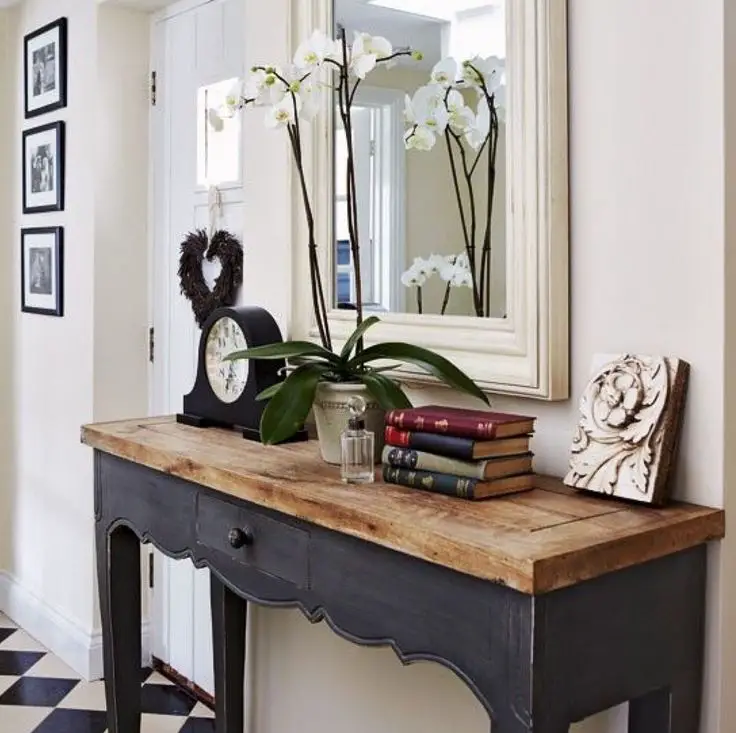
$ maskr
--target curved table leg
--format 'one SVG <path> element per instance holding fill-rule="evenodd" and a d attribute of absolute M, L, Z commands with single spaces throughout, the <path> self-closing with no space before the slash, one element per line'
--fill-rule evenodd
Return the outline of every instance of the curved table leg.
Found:
<path fill-rule="evenodd" d="M 210 572 L 213 636 L 216 719 L 216 733 L 242 733 L 244 725 L 244 674 L 247 602 L 234 593 Z"/>
<path fill-rule="evenodd" d="M 136 534 L 126 527 L 119 527 L 108 533 L 106 524 L 98 520 L 96 527 L 96 543 L 97 565 L 103 636 L 104 675 L 108 712 L 108 723 L 109 733 L 139 733 L 141 717 L 141 590 L 140 569 L 140 544 Z"/>

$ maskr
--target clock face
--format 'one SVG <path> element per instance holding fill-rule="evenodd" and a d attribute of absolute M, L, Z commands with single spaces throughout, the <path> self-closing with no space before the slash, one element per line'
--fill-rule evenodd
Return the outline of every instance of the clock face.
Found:
<path fill-rule="evenodd" d="M 229 317 L 223 317 L 215 322 L 208 333 L 206 345 L 205 360 L 206 373 L 211 387 L 217 398 L 223 402 L 230 404 L 239 399 L 246 387 L 249 368 L 249 360 L 241 360 L 232 362 L 223 360 L 228 354 L 248 348 L 244 333 L 236 321 Z"/>

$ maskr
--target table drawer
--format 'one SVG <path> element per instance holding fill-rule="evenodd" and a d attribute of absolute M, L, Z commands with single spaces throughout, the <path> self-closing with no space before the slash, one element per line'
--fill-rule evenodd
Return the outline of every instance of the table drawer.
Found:
<path fill-rule="evenodd" d="M 233 559 L 303 588 L 309 588 L 309 532 L 272 518 L 256 510 L 246 509 L 226 501 L 200 494 L 197 509 L 197 542 L 224 553 Z"/>

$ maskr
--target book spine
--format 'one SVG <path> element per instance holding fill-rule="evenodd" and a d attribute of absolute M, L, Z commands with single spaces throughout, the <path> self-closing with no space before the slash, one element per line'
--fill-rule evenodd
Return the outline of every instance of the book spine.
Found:
<path fill-rule="evenodd" d="M 433 472 L 400 468 L 383 464 L 383 478 L 384 482 L 451 496 L 473 500 L 476 483 L 476 479 L 462 478 Z"/>
<path fill-rule="evenodd" d="M 383 463 L 396 467 L 451 474 L 462 477 L 482 479 L 485 470 L 486 462 L 474 462 L 470 463 L 453 458 L 423 452 L 412 449 L 385 445 L 383 456 Z"/>
<path fill-rule="evenodd" d="M 473 461 L 474 440 L 430 433 L 403 431 L 389 425 L 385 429 L 385 442 L 391 445 L 444 456 L 466 461 Z"/>
<path fill-rule="evenodd" d="M 401 430 L 426 432 L 480 440 L 493 440 L 496 436 L 496 424 L 491 421 L 480 421 L 476 418 L 454 415 L 448 418 L 439 414 L 435 416 L 407 415 L 405 411 L 398 409 L 389 412 L 386 417 L 386 423 Z"/>

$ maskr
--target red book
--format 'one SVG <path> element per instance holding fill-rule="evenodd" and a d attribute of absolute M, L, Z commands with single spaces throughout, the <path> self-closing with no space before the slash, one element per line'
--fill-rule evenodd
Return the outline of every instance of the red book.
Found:
<path fill-rule="evenodd" d="M 485 441 L 524 435 L 533 432 L 536 417 L 525 416 L 489 411 L 454 408 L 431 405 L 426 407 L 392 410 L 386 416 L 386 424 L 407 431 L 416 431 Z"/>

